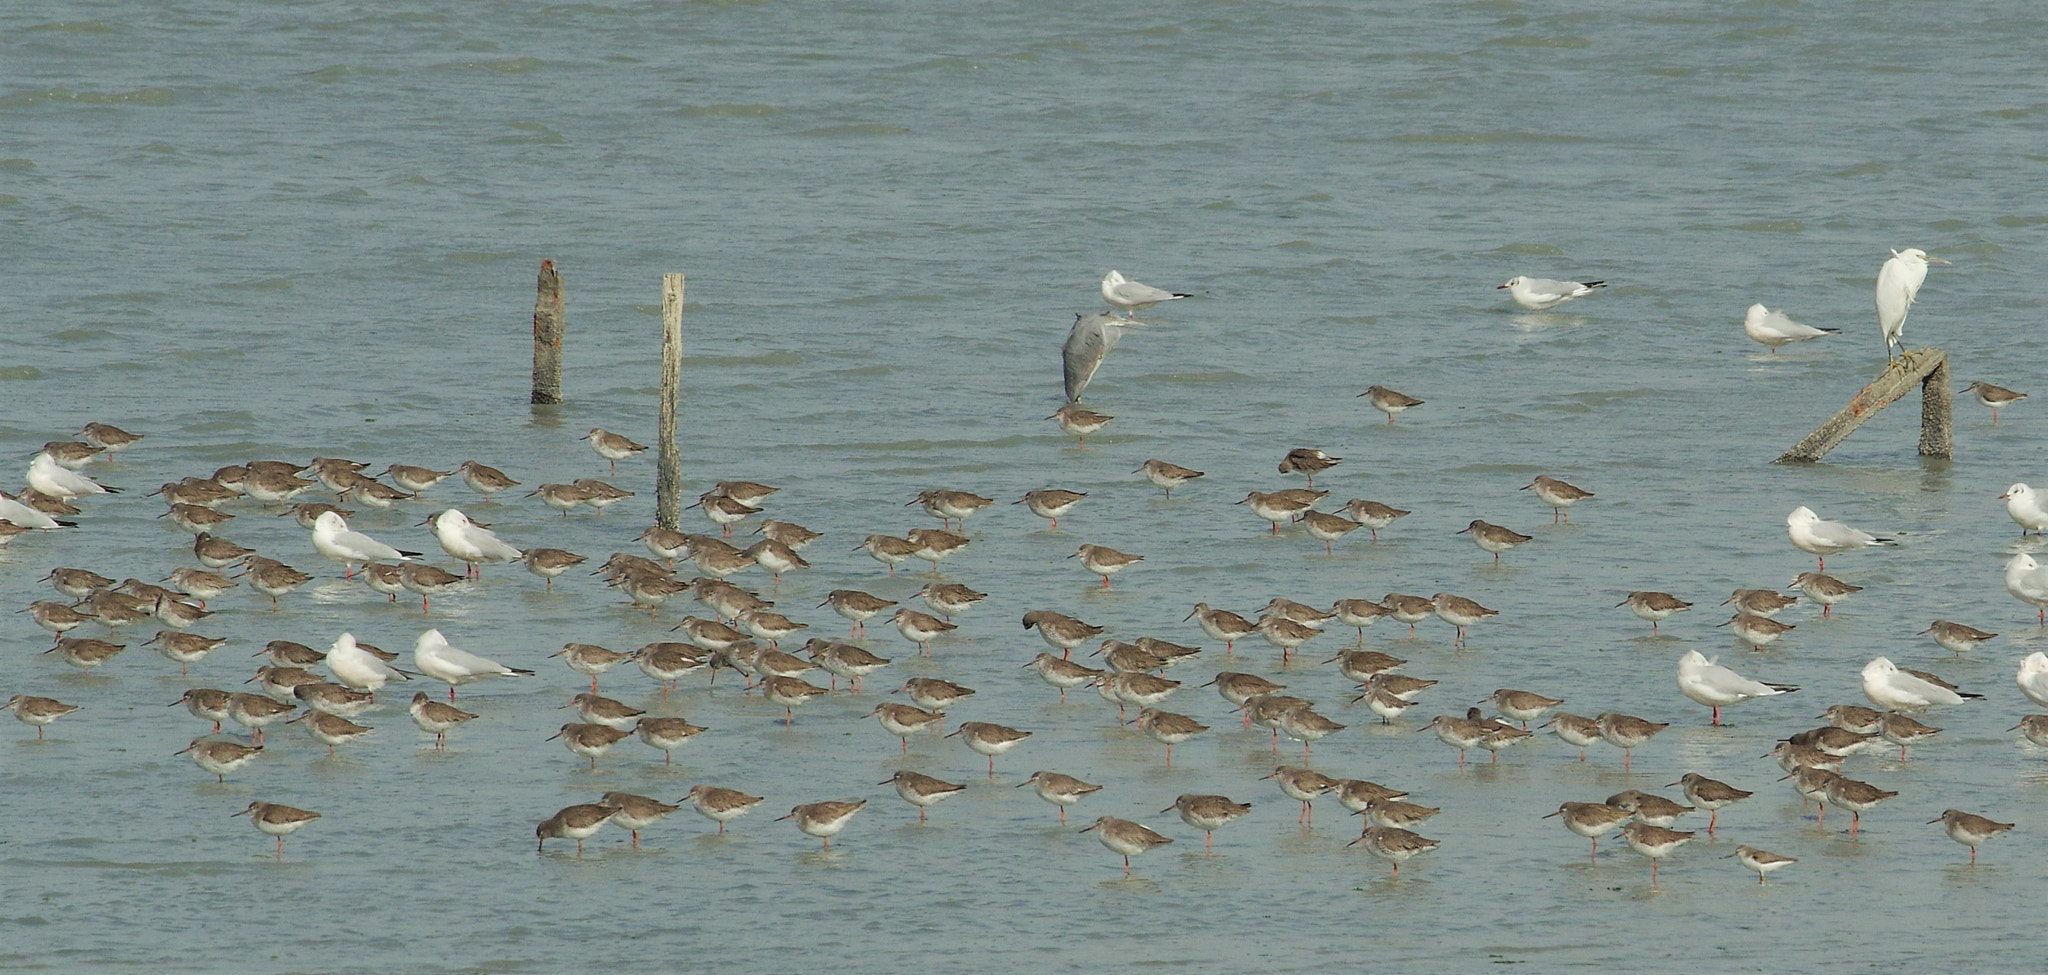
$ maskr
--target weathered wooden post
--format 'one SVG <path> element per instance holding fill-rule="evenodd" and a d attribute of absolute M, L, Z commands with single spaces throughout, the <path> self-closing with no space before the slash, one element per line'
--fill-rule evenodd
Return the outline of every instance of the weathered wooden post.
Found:
<path fill-rule="evenodd" d="M 536 301 L 533 319 L 533 339 L 534 345 L 531 404 L 558 404 L 562 402 L 561 389 L 562 349 L 565 307 L 560 278 L 552 260 L 542 260 L 539 270 Z"/>
<path fill-rule="evenodd" d="M 1949 387 L 1950 374 L 1945 353 L 1937 348 L 1925 347 L 1905 352 L 1900 359 L 1888 363 L 1884 371 L 1854 396 L 1848 405 L 1775 460 L 1775 463 L 1816 462 L 1877 412 L 1911 392 L 1917 384 L 1922 393 L 1922 427 L 1918 451 L 1923 456 L 1947 459 L 1952 458 L 1952 392 Z"/>
<path fill-rule="evenodd" d="M 682 273 L 667 273 L 662 277 L 662 315 L 663 323 L 661 392 L 657 433 L 658 464 L 657 485 L 657 524 L 664 529 L 679 530 L 682 507 L 681 457 L 676 440 L 682 352 L 681 330 L 685 277 Z"/>

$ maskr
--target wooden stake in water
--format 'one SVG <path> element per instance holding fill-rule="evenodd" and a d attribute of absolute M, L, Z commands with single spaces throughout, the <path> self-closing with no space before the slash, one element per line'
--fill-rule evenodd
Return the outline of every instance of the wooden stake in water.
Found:
<path fill-rule="evenodd" d="M 679 530 L 682 508 L 681 458 L 676 438 L 682 352 L 681 331 L 685 276 L 679 272 L 662 275 L 662 315 L 663 323 L 661 392 L 657 433 L 658 464 L 657 487 L 657 525 L 670 531 Z"/>
<path fill-rule="evenodd" d="M 540 266 L 537 285 L 537 295 L 533 319 L 533 339 L 534 345 L 531 404 L 561 404 L 561 376 L 563 331 L 565 319 L 565 304 L 559 275 L 551 260 L 543 260 Z"/>
<path fill-rule="evenodd" d="M 1925 347 L 1904 353 L 1900 359 L 1889 363 L 1880 375 L 1856 394 L 1849 404 L 1774 461 L 1778 463 L 1816 462 L 1877 412 L 1911 392 L 1917 386 L 1922 394 L 1922 427 L 1918 450 L 1920 456 L 1952 459 L 1952 395 L 1947 358 L 1943 350 Z"/>

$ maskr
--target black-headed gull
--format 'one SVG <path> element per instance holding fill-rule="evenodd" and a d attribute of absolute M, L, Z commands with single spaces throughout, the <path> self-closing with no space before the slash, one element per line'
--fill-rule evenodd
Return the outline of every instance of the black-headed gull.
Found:
<path fill-rule="evenodd" d="M 1113 307 L 1122 310 L 1128 319 L 1135 310 L 1144 310 L 1164 301 L 1190 297 L 1185 293 L 1175 293 L 1127 279 L 1116 270 L 1111 270 L 1101 281 L 1101 291 L 1105 301 Z"/>
<path fill-rule="evenodd" d="M 1959 704 L 1966 700 L 1983 699 L 1983 695 L 1964 693 L 1928 678 L 1932 676 L 1899 668 L 1886 657 L 1878 657 L 1869 662 L 1861 671 L 1862 687 L 1867 697 L 1881 708 L 1902 711 L 1919 711 L 1934 706 Z"/>
<path fill-rule="evenodd" d="M 1819 557 L 1819 570 L 1825 572 L 1825 556 L 1867 547 L 1891 544 L 1891 539 L 1877 537 L 1839 522 L 1822 520 L 1812 509 L 1801 505 L 1789 513 L 1786 520 L 1790 541 L 1796 548 Z"/>
<path fill-rule="evenodd" d="M 1721 708 L 1757 697 L 1772 696 L 1798 691 L 1798 686 L 1766 683 L 1744 677 L 1693 650 L 1685 653 L 1678 662 L 1677 679 L 1680 692 L 1689 699 L 1713 709 L 1712 724 L 1718 726 Z"/>
<path fill-rule="evenodd" d="M 1795 321 L 1781 311 L 1772 310 L 1760 303 L 1754 303 L 1747 310 L 1743 326 L 1746 336 L 1752 340 L 1765 345 L 1774 353 L 1781 347 L 1791 343 L 1839 333 L 1840 329 L 1817 328 Z"/>
<path fill-rule="evenodd" d="M 1604 281 L 1577 282 L 1515 276 L 1495 290 L 1508 290 L 1515 303 L 1524 309 L 1536 311 L 1548 310 L 1568 301 L 1591 294 L 1597 289 L 1605 287 Z"/>

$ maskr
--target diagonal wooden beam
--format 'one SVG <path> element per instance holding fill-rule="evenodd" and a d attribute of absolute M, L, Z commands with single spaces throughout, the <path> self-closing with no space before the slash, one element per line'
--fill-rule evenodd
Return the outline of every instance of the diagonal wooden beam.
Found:
<path fill-rule="evenodd" d="M 1873 381 L 1861 389 L 1844 408 L 1776 459 L 1775 463 L 1804 463 L 1818 461 L 1873 415 L 1918 388 L 1922 395 L 1922 430 L 1919 445 L 1919 455 L 1946 459 L 1952 457 L 1952 398 L 1946 354 L 1940 349 L 1924 347 L 1905 352 L 1899 360 L 1891 361 Z"/>

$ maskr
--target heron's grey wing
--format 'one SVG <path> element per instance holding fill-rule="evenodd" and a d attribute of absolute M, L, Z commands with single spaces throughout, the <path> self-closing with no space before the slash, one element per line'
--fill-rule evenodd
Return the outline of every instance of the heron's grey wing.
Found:
<path fill-rule="evenodd" d="M 1090 315 L 1079 315 L 1063 349 L 1064 381 L 1066 395 L 1069 402 L 1077 402 L 1107 355 L 1119 342 L 1124 328 L 1115 322 L 1114 316 L 1099 313 Z"/>

